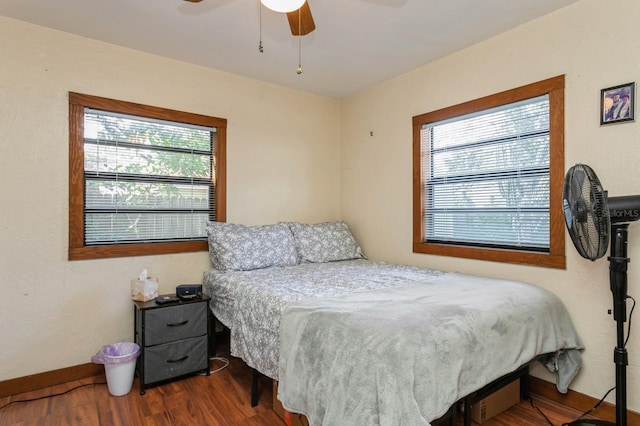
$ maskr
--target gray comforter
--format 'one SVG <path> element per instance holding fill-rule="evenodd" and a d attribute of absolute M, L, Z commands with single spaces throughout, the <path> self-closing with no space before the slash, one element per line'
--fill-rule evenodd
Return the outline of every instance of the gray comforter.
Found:
<path fill-rule="evenodd" d="M 551 293 L 533 285 L 453 273 L 449 273 L 418 282 L 386 289 L 356 292 L 346 296 L 317 299 L 304 299 L 287 304 L 282 313 L 280 336 L 280 353 L 278 397 L 288 411 L 307 414 L 311 425 L 404 425 L 425 425 L 444 414 L 452 404 L 494 380 L 517 369 L 542 354 L 552 354 L 558 367 L 558 389 L 564 392 L 580 367 L 581 361 L 579 351 L 583 346 L 561 301 Z"/>
<path fill-rule="evenodd" d="M 382 262 L 375 262 L 361 259 L 323 263 L 307 263 L 286 267 L 273 267 L 248 271 L 234 271 L 222 272 L 212 269 L 204 274 L 205 292 L 212 297 L 211 307 L 216 318 L 230 329 L 230 347 L 231 355 L 241 358 L 249 365 L 274 380 L 278 380 L 278 371 L 281 313 L 290 303 L 307 298 L 333 298 L 356 292 L 393 287 L 421 281 L 445 273 L 439 270 Z"/>

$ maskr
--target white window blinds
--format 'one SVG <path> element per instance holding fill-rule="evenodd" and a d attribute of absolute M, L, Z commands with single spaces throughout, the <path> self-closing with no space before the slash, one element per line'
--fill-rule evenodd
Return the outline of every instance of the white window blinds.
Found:
<path fill-rule="evenodd" d="M 217 131 L 212 128 L 101 111 L 85 108 L 84 121 L 85 245 L 201 240 L 206 240 L 205 221 L 215 218 L 214 165 Z"/>
<path fill-rule="evenodd" d="M 422 126 L 420 136 L 423 191 L 423 235 L 428 242 L 539 251 L 548 251 L 550 242 L 549 185 L 549 95 L 534 98 Z"/>

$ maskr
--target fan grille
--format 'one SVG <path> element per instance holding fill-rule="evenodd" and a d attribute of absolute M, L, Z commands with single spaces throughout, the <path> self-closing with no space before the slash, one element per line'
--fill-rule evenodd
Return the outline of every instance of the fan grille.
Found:
<path fill-rule="evenodd" d="M 606 253 L 608 246 L 610 226 L 610 220 L 606 194 L 596 174 L 588 165 L 577 164 L 569 169 L 565 178 L 563 190 L 563 205 L 566 225 L 571 238 L 577 250 L 582 257 L 592 260 L 600 258 Z"/>

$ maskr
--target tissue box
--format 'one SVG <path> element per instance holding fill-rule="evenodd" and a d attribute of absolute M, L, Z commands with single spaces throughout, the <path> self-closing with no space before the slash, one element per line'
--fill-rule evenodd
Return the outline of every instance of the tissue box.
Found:
<path fill-rule="evenodd" d="M 149 277 L 144 280 L 136 279 L 131 281 L 131 298 L 135 301 L 148 301 L 154 299 L 158 296 L 158 285 L 157 278 Z"/>

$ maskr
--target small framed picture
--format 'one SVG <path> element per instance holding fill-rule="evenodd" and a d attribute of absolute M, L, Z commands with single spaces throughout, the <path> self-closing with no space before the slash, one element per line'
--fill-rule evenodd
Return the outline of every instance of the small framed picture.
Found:
<path fill-rule="evenodd" d="M 635 82 L 629 83 L 601 90 L 600 123 L 601 125 L 624 122 L 635 120 Z"/>

